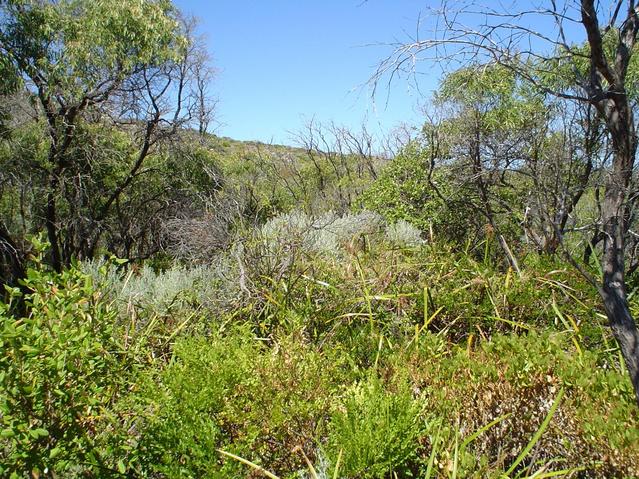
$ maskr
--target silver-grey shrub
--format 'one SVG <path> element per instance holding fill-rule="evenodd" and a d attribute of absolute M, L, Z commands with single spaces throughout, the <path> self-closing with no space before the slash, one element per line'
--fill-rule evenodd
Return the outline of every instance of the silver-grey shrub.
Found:
<path fill-rule="evenodd" d="M 424 244 L 424 240 L 422 239 L 420 230 L 409 222 L 400 219 L 396 222 L 387 226 L 385 230 L 386 239 L 391 244 L 402 247 L 418 247 Z"/>
<path fill-rule="evenodd" d="M 145 265 L 136 270 L 119 271 L 112 265 L 105 266 L 105 262 L 98 260 L 83 262 L 81 268 L 92 276 L 105 295 L 110 298 L 119 309 L 124 311 L 133 307 L 151 310 L 161 314 L 175 308 L 199 306 L 216 311 L 227 309 L 239 294 L 237 263 L 228 253 L 216 256 L 211 264 L 189 268 L 178 265 L 157 274 L 151 267 Z"/>
<path fill-rule="evenodd" d="M 258 232 L 259 239 L 270 246 L 270 250 L 275 251 L 281 249 L 283 245 L 301 248 L 308 253 L 319 253 L 331 255 L 337 255 L 343 252 L 350 242 L 364 236 L 373 236 L 378 235 L 383 231 L 384 221 L 380 215 L 367 211 L 339 216 L 331 212 L 315 217 L 299 211 L 293 212 L 277 216 L 267 222 Z"/>

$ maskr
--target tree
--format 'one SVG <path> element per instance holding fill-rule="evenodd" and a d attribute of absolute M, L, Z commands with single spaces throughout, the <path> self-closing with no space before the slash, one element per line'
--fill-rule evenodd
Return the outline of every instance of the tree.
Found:
<path fill-rule="evenodd" d="M 498 64 L 491 63 L 478 68 L 462 68 L 445 77 L 436 95 L 436 102 L 452 110 L 438 128 L 443 132 L 439 135 L 446 138 L 450 167 L 458 184 L 457 189 L 463 193 L 469 206 L 483 217 L 484 223 L 495 236 L 511 267 L 520 274 L 518 263 L 507 241 L 504 229 L 508 227 L 518 215 L 516 210 L 518 189 L 513 183 L 513 175 L 520 170 L 522 161 L 532 149 L 540 126 L 546 121 L 542 103 L 522 87 L 513 72 Z M 497 219 L 506 215 L 509 219 L 503 225 Z"/>
<path fill-rule="evenodd" d="M 595 221 L 587 215 L 575 215 L 577 207 L 587 190 L 594 190 L 596 199 L 602 170 L 608 150 L 608 146 L 602 134 L 602 123 L 592 105 L 568 102 L 551 98 L 546 104 L 548 120 L 525 162 L 525 168 L 520 171 L 528 180 L 528 190 L 523 223 L 526 239 L 534 245 L 540 254 L 556 254 L 559 250 L 563 237 L 572 231 L 581 230 L 597 230 Z M 593 242 L 592 237 L 585 239 L 586 251 L 590 249 Z M 589 264 L 588 257 L 583 262 Z"/>
<path fill-rule="evenodd" d="M 381 63 L 372 80 L 375 85 L 384 75 L 414 74 L 417 61 L 429 55 L 442 61 L 470 65 L 492 61 L 508 69 L 540 91 L 574 102 L 592 105 L 602 122 L 612 148 L 611 162 L 605 166 L 604 194 L 599 221 L 602 245 L 601 261 L 602 277 L 599 281 L 590 275 L 584 264 L 570 256 L 570 261 L 597 287 L 611 328 L 618 342 L 639 403 L 639 334 L 627 301 L 625 255 L 630 213 L 637 198 L 633 179 L 637 142 L 635 121 L 631 96 L 631 63 L 637 57 L 635 49 L 639 26 L 639 7 L 632 1 L 597 2 L 590 0 L 575 2 L 558 2 L 551 0 L 537 7 L 528 5 L 523 10 L 513 11 L 508 7 L 488 7 L 478 10 L 474 3 L 452 5 L 445 2 L 438 14 L 440 25 L 432 38 L 397 45 L 393 53 Z M 562 65 L 572 73 L 570 89 L 566 89 L 549 80 Z M 580 25 L 581 37 L 573 25 Z"/>
<path fill-rule="evenodd" d="M 17 73 L 27 94 L 36 99 L 37 113 L 45 126 L 46 158 L 39 167 L 47 173 L 43 188 L 44 203 L 40 209 L 50 246 L 51 265 L 58 271 L 75 257 L 88 259 L 95 254 L 106 232 L 119 228 L 118 251 L 132 251 L 134 243 L 147 235 L 148 231 L 145 227 L 136 232 L 124 225 L 150 223 L 131 221 L 132 207 L 154 212 L 144 220 L 157 219 L 157 206 L 164 203 L 150 194 L 153 188 L 127 196 L 133 187 L 151 172 L 160 168 L 161 161 L 156 161 L 152 168 L 144 168 L 151 157 L 165 154 L 168 142 L 182 127 L 190 126 L 195 117 L 204 130 L 212 117 L 205 84 L 210 78 L 210 68 L 203 48 L 194 35 L 195 22 L 183 19 L 168 0 L 105 0 L 53 1 L 5 0 L 0 2 L 0 54 Z"/>
<path fill-rule="evenodd" d="M 16 283 L 18 279 L 24 276 L 23 256 L 20 249 L 12 237 L 4 221 L 0 217 L 0 282 L 12 285 Z M 13 64 L 7 56 L 0 51 L 0 98 L 5 98 L 14 93 L 19 89 L 20 83 L 20 77 Z M 10 110 L 3 101 L 0 105 L 0 139 L 6 139 L 9 135 L 9 129 L 8 124 L 10 117 Z M 5 185 L 0 184 L 0 189 Z"/>
<path fill-rule="evenodd" d="M 366 209 L 381 214 L 389 223 L 395 223 L 400 220 L 405 221 L 428 233 L 431 240 L 435 237 L 441 237 L 453 243 L 473 227 L 468 208 L 458 203 L 449 171 L 444 168 L 436 169 L 434 162 L 440 159 L 439 129 L 435 128 L 430 131 L 425 128 L 421 135 L 417 136 L 401 148 L 391 161 L 380 172 L 377 178 L 358 198 L 360 205 Z"/>

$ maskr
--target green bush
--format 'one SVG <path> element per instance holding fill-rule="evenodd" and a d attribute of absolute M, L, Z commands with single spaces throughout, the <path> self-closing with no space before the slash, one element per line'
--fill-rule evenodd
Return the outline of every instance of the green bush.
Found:
<path fill-rule="evenodd" d="M 238 385 L 244 383 L 250 370 L 252 349 L 251 344 L 237 335 L 220 340 L 199 338 L 180 341 L 176 344 L 171 362 L 163 371 L 149 370 L 143 379 L 137 400 L 147 404 L 145 423 L 140 439 L 141 475 L 161 473 L 164 477 L 210 477 L 211 472 L 219 468 L 219 458 L 216 449 L 222 445 L 226 434 L 231 433 L 220 418 L 220 414 L 224 409 L 227 399 Z"/>
<path fill-rule="evenodd" d="M 418 471 L 420 459 L 420 439 L 425 435 L 423 408 L 419 401 L 413 399 L 411 391 L 406 383 L 401 383 L 397 392 L 385 389 L 379 378 L 373 377 L 348 389 L 340 408 L 333 414 L 329 428 L 328 444 L 333 465 L 341 455 L 339 472 L 345 477 L 377 478 L 388 477 L 410 477 Z"/>
<path fill-rule="evenodd" d="M 473 213 L 467 206 L 455 204 L 454 190 L 450 179 L 446 177 L 445 169 L 439 170 L 431 176 L 429 172 L 430 166 L 429 148 L 418 141 L 414 141 L 406 146 L 382 171 L 378 178 L 359 196 L 359 204 L 364 208 L 380 214 L 391 223 L 403 220 L 426 232 L 433 231 L 436 237 L 442 236 L 448 240 L 456 242 L 465 241 L 468 236 L 468 229 L 472 226 Z"/>
<path fill-rule="evenodd" d="M 276 350 L 266 348 L 244 327 L 221 333 L 214 333 L 208 338 L 184 338 L 176 343 L 172 360 L 161 372 L 149 370 L 141 386 L 137 401 L 147 404 L 144 426 L 140 433 L 140 456 L 143 460 L 139 473 L 143 476 L 158 474 L 171 478 L 194 477 L 239 477 L 246 467 L 231 460 L 223 460 L 216 450 L 220 448 L 262 464 L 278 473 L 289 474 L 304 467 L 303 457 L 294 450 L 299 447 L 310 457 L 314 458 L 317 435 L 322 435 L 324 418 L 328 417 L 334 393 L 349 377 L 339 370 L 343 360 L 334 355 L 328 357 L 299 344 L 299 338 L 280 338 Z"/>
<path fill-rule="evenodd" d="M 24 297 L 18 288 L 10 292 L 14 301 L 24 301 L 29 314 L 23 317 L 12 316 L 9 304 L 0 304 L 0 477 L 37 477 L 41 474 L 67 476 L 87 470 L 105 477 L 126 469 L 127 445 L 118 439 L 111 405 L 125 392 L 130 369 L 114 331 L 115 314 L 101 300 L 100 294 L 93 287 L 92 279 L 74 268 L 59 274 L 38 268 L 29 269 L 23 287 L 29 291 Z"/>

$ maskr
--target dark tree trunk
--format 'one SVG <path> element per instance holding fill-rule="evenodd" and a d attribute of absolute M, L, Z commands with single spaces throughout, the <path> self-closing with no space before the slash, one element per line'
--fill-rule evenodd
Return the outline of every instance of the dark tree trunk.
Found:
<path fill-rule="evenodd" d="M 12 238 L 4 223 L 0 220 L 0 286 L 7 285 L 13 287 L 18 287 L 22 292 L 22 297 L 18 298 L 13 304 L 14 313 L 23 318 L 27 313 L 27 308 L 23 297 L 30 292 L 24 284 L 20 284 L 20 280 L 26 276 L 25 263 L 25 253 Z M 0 298 L 4 292 L 2 291 Z"/>
<path fill-rule="evenodd" d="M 624 92 L 601 104 L 601 111 L 605 116 L 613 147 L 613 163 L 606 184 L 602 212 L 602 227 L 603 247 L 601 263 L 603 275 L 600 293 L 611 329 L 620 347 L 635 393 L 636 402 L 639 406 L 639 332 L 628 305 L 625 278 L 625 238 L 629 228 L 627 211 L 628 207 L 629 188 L 633 170 L 637 142 L 633 116 Z"/>
<path fill-rule="evenodd" d="M 627 204 L 626 189 L 629 182 L 627 168 L 632 164 L 634 157 L 634 146 L 631 146 L 630 151 L 626 151 L 627 157 L 623 158 L 623 151 L 617 150 L 613 170 L 606 189 L 602 213 L 603 219 L 603 255 L 602 259 L 603 281 L 600 291 L 609 323 L 613 333 L 620 347 L 635 393 L 636 402 L 639 406 L 639 333 L 635 322 L 628 305 L 625 281 L 625 237 L 628 227 L 625 220 L 625 212 Z"/>
<path fill-rule="evenodd" d="M 18 283 L 18 280 L 23 278 L 25 274 L 24 263 L 23 258 L 24 254 L 14 241 L 3 223 L 0 221 L 0 283 L 15 287 Z"/>
<path fill-rule="evenodd" d="M 607 185 L 602 213 L 603 231 L 603 253 L 602 260 L 603 280 L 600 290 L 609 324 L 620 347 L 635 393 L 636 401 L 639 406 L 639 333 L 635 322 L 628 305 L 625 281 L 625 236 L 628 228 L 625 217 L 627 202 L 626 190 L 628 186 L 631 168 L 634 158 L 634 144 L 629 150 L 625 152 L 617 150 L 612 173 Z"/>
<path fill-rule="evenodd" d="M 639 406 L 639 336 L 635 322 L 630 312 L 624 291 L 615 285 L 608 285 L 603 287 L 601 293 L 604 303 L 605 310 L 613 333 L 619 344 L 625 364 L 635 392 L 635 399 Z"/>
<path fill-rule="evenodd" d="M 62 261 L 60 249 L 59 240 L 57 221 L 57 216 L 56 195 L 58 187 L 58 180 L 57 175 L 53 174 L 50 179 L 49 184 L 49 190 L 47 194 L 46 213 L 45 223 L 51 252 L 51 264 L 55 271 L 60 272 L 62 269 Z"/>

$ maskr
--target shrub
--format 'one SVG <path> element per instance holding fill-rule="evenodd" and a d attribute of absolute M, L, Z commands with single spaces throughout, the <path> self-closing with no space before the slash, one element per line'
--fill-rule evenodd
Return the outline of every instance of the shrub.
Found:
<path fill-rule="evenodd" d="M 548 471 L 583 468 L 585 477 L 634 477 L 639 473 L 633 459 L 639 454 L 639 433 L 630 383 L 620 370 L 605 369 L 599 366 L 602 353 L 578 352 L 566 333 L 533 331 L 523 335 L 496 335 L 489 341 L 482 341 L 477 348 L 442 345 L 440 339 L 431 334 L 424 335 L 414 349 L 392 353 L 388 358 L 386 375 L 407 373 L 430 415 L 445 421 L 460 433 L 458 444 L 477 431 L 483 431 L 469 449 L 474 457 L 464 457 L 464 477 L 473 473 L 486 477 L 489 471 L 507 470 L 531 440 L 548 414 L 553 401 L 562 388 L 566 393 L 548 427 L 518 467 L 521 474 L 531 475 L 543 467 Z M 438 453 L 444 462 L 453 456 L 454 448 L 449 437 L 447 447 Z M 488 429 L 484 427 L 499 418 L 498 422 Z"/>
<path fill-rule="evenodd" d="M 391 244 L 404 247 L 417 247 L 423 245 L 424 241 L 421 237 L 421 233 L 419 229 L 407 221 L 401 219 L 396 222 L 386 227 L 386 238 Z"/>
<path fill-rule="evenodd" d="M 426 433 L 422 407 L 419 401 L 413 399 L 412 394 L 406 383 L 400 385 L 399 389 L 393 392 L 385 389 L 380 380 L 373 376 L 365 381 L 357 384 L 347 391 L 341 407 L 333 414 L 329 428 L 328 442 L 334 465 L 341 453 L 341 464 L 340 473 L 347 477 L 375 478 L 390 477 L 405 477 L 415 474 L 419 468 L 420 439 Z"/>
<path fill-rule="evenodd" d="M 305 253 L 320 253 L 330 255 L 338 255 L 349 248 L 353 248 L 355 243 L 367 237 L 378 236 L 384 225 L 383 219 L 377 214 L 367 211 L 339 216 L 331 212 L 318 217 L 314 217 L 298 211 L 277 216 L 268 221 L 261 229 L 260 234 L 261 239 L 266 242 L 272 252 L 284 244 L 300 247 Z"/>
<path fill-rule="evenodd" d="M 114 329 L 115 313 L 107 307 L 93 286 L 92 278 L 74 268 L 59 274 L 39 269 L 29 269 L 23 286 L 31 292 L 22 297 L 18 289 L 12 290 L 13 300 L 23 299 L 29 312 L 25 317 L 10 316 L 8 304 L 0 304 L 0 475 L 4 477 L 38 477 L 43 474 L 67 477 L 89 471 L 102 475 L 117 474 L 118 469 L 123 470 L 127 456 L 126 434 L 113 421 L 112 406 L 119 396 L 125 393 L 130 370 Z"/>
<path fill-rule="evenodd" d="M 464 241 L 468 236 L 468 231 L 473 224 L 473 213 L 467 206 L 455 205 L 455 191 L 443 168 L 431 176 L 429 172 L 430 168 L 429 148 L 416 140 L 407 145 L 382 171 L 378 178 L 358 197 L 361 207 L 380 214 L 390 223 L 395 223 L 399 220 L 406 221 L 422 231 L 433 229 L 436 237 L 442 236 L 449 241 Z"/>
<path fill-rule="evenodd" d="M 173 361 L 163 370 L 148 370 L 141 382 L 138 399 L 148 404 L 143 428 L 140 433 L 141 476 L 159 474 L 169 478 L 192 477 L 206 477 L 219 468 L 219 461 L 216 450 L 225 440 L 225 435 L 232 433 L 220 418 L 220 414 L 224 409 L 228 396 L 232 396 L 236 387 L 245 382 L 250 371 L 252 349 L 251 344 L 240 336 L 234 335 L 229 337 L 207 340 L 203 338 L 186 339 L 175 344 Z"/>
<path fill-rule="evenodd" d="M 149 371 L 141 387 L 141 396 L 148 403 L 146 425 L 140 432 L 140 455 L 145 459 L 139 474 L 146 476 L 159 473 L 166 477 L 240 477 L 245 466 L 230 460 L 222 461 L 215 449 L 221 448 L 265 465 L 278 473 L 288 474 L 305 467 L 302 456 L 294 451 L 298 446 L 312 458 L 317 445 L 315 437 L 323 432 L 322 422 L 328 416 L 334 393 L 347 378 L 339 369 L 343 360 L 335 356 L 327 357 L 299 343 L 299 338 L 280 338 L 277 349 L 264 348 L 245 327 L 214 334 L 207 338 L 185 338 L 177 342 L 171 363 L 161 372 Z"/>
<path fill-rule="evenodd" d="M 176 265 L 157 273 L 150 266 L 144 265 L 140 267 L 134 266 L 128 270 L 121 270 L 101 260 L 82 262 L 80 268 L 87 272 L 107 295 L 114 300 L 121 312 L 134 307 L 140 312 L 166 314 L 171 311 L 203 307 L 213 311 L 220 311 L 228 308 L 238 294 L 237 269 L 237 261 L 229 254 L 222 253 L 215 257 L 210 265 L 202 265 L 189 268 L 184 266 Z"/>

